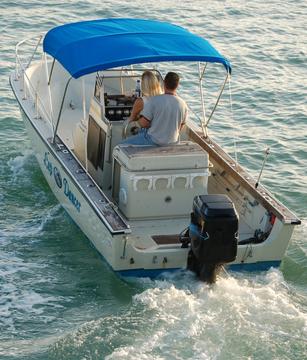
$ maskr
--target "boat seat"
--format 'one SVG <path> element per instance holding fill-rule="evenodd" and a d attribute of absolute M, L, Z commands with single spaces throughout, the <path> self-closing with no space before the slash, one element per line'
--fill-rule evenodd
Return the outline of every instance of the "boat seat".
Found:
<path fill-rule="evenodd" d="M 209 157 L 206 151 L 201 148 L 198 144 L 190 141 L 184 141 L 174 145 L 162 146 L 157 146 L 121 144 L 115 147 L 113 153 L 115 158 L 119 158 L 126 166 L 131 171 L 165 170 L 196 169 L 209 168 Z"/>

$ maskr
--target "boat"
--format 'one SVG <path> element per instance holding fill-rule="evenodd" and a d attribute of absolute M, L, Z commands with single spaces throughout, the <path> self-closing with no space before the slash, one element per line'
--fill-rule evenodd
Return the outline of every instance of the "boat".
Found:
<path fill-rule="evenodd" d="M 115 18 L 71 23 L 53 28 L 44 36 L 23 40 L 16 45 L 16 67 L 10 78 L 10 84 L 17 100 L 40 167 L 52 191 L 63 207 L 114 271 L 121 276 L 155 277 L 164 272 L 185 269 L 193 270 L 204 279 L 212 277 L 212 266 L 224 263 L 232 270 L 264 270 L 279 266 L 289 244 L 294 227 L 301 223 L 296 215 L 274 197 L 260 182 L 260 176 L 256 180 L 213 139 L 209 132 L 209 125 L 224 89 L 231 76 L 231 63 L 206 40 L 177 25 L 153 20 Z M 155 72 L 158 78 L 169 63 L 172 69 L 183 62 L 195 67 L 200 103 L 198 122 L 191 118 L 187 121 L 178 144 L 165 146 L 128 146 L 120 143 L 131 132 L 126 123 L 136 96 L 135 87 L 145 69 Z M 203 82 L 208 64 L 221 68 L 225 74 L 215 103 L 209 116 L 204 99 Z"/>

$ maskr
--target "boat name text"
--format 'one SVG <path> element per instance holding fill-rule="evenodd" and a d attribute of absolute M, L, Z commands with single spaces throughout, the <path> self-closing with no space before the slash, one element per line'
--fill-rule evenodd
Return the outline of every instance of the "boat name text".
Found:
<path fill-rule="evenodd" d="M 64 177 L 63 180 L 60 172 L 57 167 L 53 165 L 49 158 L 49 152 L 45 152 L 44 158 L 43 161 L 46 168 L 50 176 L 52 176 L 52 174 L 57 185 L 60 189 L 64 186 L 63 190 L 65 195 L 74 206 L 78 212 L 80 212 L 81 204 L 75 195 L 70 188 L 68 180 Z"/>

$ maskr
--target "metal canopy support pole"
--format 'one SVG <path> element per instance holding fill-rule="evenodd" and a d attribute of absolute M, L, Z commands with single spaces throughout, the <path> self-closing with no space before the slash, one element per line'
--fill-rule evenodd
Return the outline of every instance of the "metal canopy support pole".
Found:
<path fill-rule="evenodd" d="M 40 88 L 40 83 L 42 78 L 42 74 L 44 65 L 44 57 L 43 54 L 41 60 L 40 64 L 39 79 L 38 77 L 37 85 L 35 91 L 35 102 L 36 116 L 37 120 L 40 116 L 39 117 L 38 102 L 39 97 L 38 95 Z"/>
<path fill-rule="evenodd" d="M 54 57 L 52 64 L 49 77 L 48 82 L 48 86 L 50 86 L 51 79 L 51 75 L 52 76 L 55 63 L 56 59 Z"/>
<path fill-rule="evenodd" d="M 88 150 L 87 152 L 88 140 L 87 142 L 88 138 L 88 127 L 85 127 L 86 135 L 84 138 L 85 142 L 84 140 L 85 148 L 85 164 L 86 172 L 88 172 Z"/>
<path fill-rule="evenodd" d="M 53 132 L 54 132 L 53 114 L 53 111 L 52 98 L 50 85 L 47 83 L 48 92 L 49 102 L 50 111 L 51 119 L 51 124 Z M 46 53 L 44 53 L 45 63 L 46 79 L 50 78 L 49 77 L 48 70 L 47 56 Z"/>
<path fill-rule="evenodd" d="M 207 62 L 205 65 L 202 72 L 201 71 L 201 66 L 200 62 L 198 62 L 199 80 L 199 88 L 201 100 L 202 110 L 203 115 L 201 121 L 201 125 L 204 136 L 205 137 L 209 136 L 208 135 L 206 125 L 206 113 L 204 100 L 203 95 L 202 81 L 203 77 L 207 64 Z"/>
<path fill-rule="evenodd" d="M 225 80 L 223 84 L 220 92 L 216 102 L 212 111 L 205 125 L 206 129 L 207 127 L 218 104 L 224 89 L 228 79 L 229 75 L 230 75 L 228 71 L 227 70 L 227 74 Z"/>
<path fill-rule="evenodd" d="M 82 125 L 83 128 L 85 132 L 84 141 L 84 149 L 85 155 L 84 153 L 85 161 L 85 166 L 87 173 L 88 171 L 88 159 L 87 146 L 87 142 L 88 130 L 86 114 L 86 108 L 85 89 L 85 85 L 84 78 L 82 78 L 82 89 L 83 107 L 83 120 L 81 121 Z"/>
<path fill-rule="evenodd" d="M 121 68 L 120 75 L 120 82 L 121 94 L 124 94 L 123 78 L 122 76 L 123 68 Z"/>
<path fill-rule="evenodd" d="M 52 143 L 55 143 L 55 139 L 61 116 L 64 103 L 64 102 L 66 95 L 69 84 L 72 78 L 73 77 L 70 77 L 67 82 L 65 88 L 63 96 L 59 113 L 56 125 L 54 132 Z"/>
<path fill-rule="evenodd" d="M 83 76 L 82 78 L 82 97 L 83 113 L 83 121 L 85 124 L 86 120 L 86 107 L 85 92 L 85 84 Z"/>

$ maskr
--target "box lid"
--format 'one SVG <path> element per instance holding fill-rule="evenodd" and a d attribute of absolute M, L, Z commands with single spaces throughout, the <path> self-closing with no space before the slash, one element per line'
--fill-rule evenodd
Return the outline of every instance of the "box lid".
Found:
<path fill-rule="evenodd" d="M 130 171 L 145 171 L 156 170 L 201 169 L 209 167 L 209 159 L 208 155 L 198 144 L 190 142 L 182 142 L 176 145 L 162 146 L 145 146 L 127 145 L 123 144 L 115 147 L 113 154 L 116 159 Z"/>

